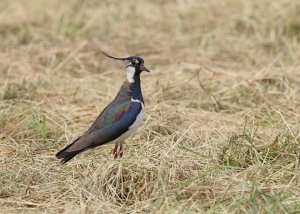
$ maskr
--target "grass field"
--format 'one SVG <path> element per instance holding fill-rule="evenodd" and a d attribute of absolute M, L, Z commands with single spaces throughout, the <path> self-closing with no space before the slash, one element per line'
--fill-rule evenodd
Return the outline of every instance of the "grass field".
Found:
<path fill-rule="evenodd" d="M 300 39 L 300 2 L 295 0 L 217 0 L 207 1 L 189 0 L 117 1 L 1 0 L 0 5 L 0 203 L 0 213 L 208 213 L 300 213 L 300 207 Z M 108 59 L 97 52 L 99 47 L 113 55 L 123 57 L 136 54 L 142 56 L 151 73 L 142 73 L 142 88 L 146 106 L 146 116 L 144 126 L 126 143 L 124 160 L 114 160 L 110 152 L 114 145 L 104 146 L 81 154 L 65 165 L 60 165 L 54 154 L 84 132 L 106 105 L 113 99 L 124 79 L 123 65 L 119 62 Z"/>

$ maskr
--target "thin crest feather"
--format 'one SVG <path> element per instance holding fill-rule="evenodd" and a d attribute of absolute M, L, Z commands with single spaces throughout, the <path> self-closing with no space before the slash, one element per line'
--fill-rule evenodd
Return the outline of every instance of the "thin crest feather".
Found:
<path fill-rule="evenodd" d="M 126 60 L 129 58 L 120 58 L 112 56 L 106 53 L 99 48 L 99 51 L 104 55 L 109 58 L 115 59 L 118 60 Z"/>

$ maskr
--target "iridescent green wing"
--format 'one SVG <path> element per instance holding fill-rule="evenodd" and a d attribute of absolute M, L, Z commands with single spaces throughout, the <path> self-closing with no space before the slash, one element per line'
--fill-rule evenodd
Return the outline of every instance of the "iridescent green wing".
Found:
<path fill-rule="evenodd" d="M 114 126 L 117 123 L 126 124 L 130 124 L 134 122 L 137 116 L 140 112 L 142 108 L 141 103 L 137 102 L 132 102 L 129 100 L 122 102 L 113 102 L 106 107 L 103 111 L 98 117 L 87 132 L 88 133 L 92 132 L 99 129 L 110 126 Z"/>

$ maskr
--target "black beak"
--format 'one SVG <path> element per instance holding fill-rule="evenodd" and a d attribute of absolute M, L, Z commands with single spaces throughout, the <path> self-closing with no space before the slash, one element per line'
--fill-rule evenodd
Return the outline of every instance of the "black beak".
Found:
<path fill-rule="evenodd" d="M 143 65 L 140 67 L 142 71 L 150 72 L 150 70 Z"/>

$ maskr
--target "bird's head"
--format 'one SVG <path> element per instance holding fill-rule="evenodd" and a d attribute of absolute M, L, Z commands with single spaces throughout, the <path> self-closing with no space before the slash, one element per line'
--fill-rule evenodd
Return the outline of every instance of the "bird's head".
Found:
<path fill-rule="evenodd" d="M 144 66 L 144 61 L 141 57 L 137 56 L 132 56 L 124 58 L 119 58 L 109 55 L 101 50 L 99 51 L 103 52 L 101 53 L 108 57 L 113 59 L 120 60 L 124 61 L 125 67 L 125 71 L 127 79 L 130 82 L 134 82 L 134 78 L 135 76 L 138 77 L 141 73 L 143 71 L 149 72 L 151 71 Z"/>

